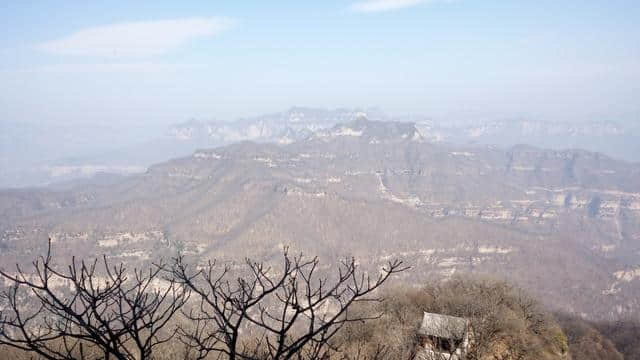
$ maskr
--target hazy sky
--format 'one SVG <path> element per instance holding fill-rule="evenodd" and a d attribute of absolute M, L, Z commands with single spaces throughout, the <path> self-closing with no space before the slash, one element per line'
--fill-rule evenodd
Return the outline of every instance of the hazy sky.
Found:
<path fill-rule="evenodd" d="M 26 1 L 2 1 L 0 5 L 0 121 L 14 121 L 162 126 L 192 118 L 225 120 L 241 116 L 277 111 L 295 105 L 330 107 L 378 106 L 391 113 L 455 114 L 476 112 L 496 116 L 518 116 L 550 120 L 607 120 L 640 121 L 640 2 L 636 0 L 428 0 L 288 1 Z"/>

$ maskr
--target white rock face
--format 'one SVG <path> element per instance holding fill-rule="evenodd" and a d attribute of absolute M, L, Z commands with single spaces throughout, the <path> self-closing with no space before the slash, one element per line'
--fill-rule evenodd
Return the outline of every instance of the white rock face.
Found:
<path fill-rule="evenodd" d="M 475 154 L 470 152 L 450 152 L 450 155 L 455 156 L 469 157 L 470 158 L 475 156 Z"/>
<path fill-rule="evenodd" d="M 460 265 L 462 265 L 466 259 L 458 257 L 448 257 L 450 258 L 445 258 L 440 261 L 437 265 L 440 267 L 452 267 Z"/>
<path fill-rule="evenodd" d="M 294 178 L 294 181 L 300 183 L 308 184 L 311 183 L 315 181 L 315 179 L 309 178 Z"/>
<path fill-rule="evenodd" d="M 529 166 L 514 166 L 510 169 L 518 171 L 534 171 L 535 169 L 535 167 Z"/>
<path fill-rule="evenodd" d="M 148 253 L 146 251 L 142 250 L 137 250 L 133 251 L 129 251 L 123 252 L 118 255 L 121 257 L 127 258 L 129 257 L 136 258 L 142 260 L 148 260 L 150 257 Z"/>
<path fill-rule="evenodd" d="M 317 192 L 310 192 L 304 191 L 300 189 L 295 188 L 293 189 L 288 189 L 286 193 L 287 196 L 294 196 L 310 198 L 323 198 L 327 196 L 327 193 L 323 191 Z"/>
<path fill-rule="evenodd" d="M 638 268 L 630 270 L 624 270 L 618 271 L 613 274 L 615 278 L 619 280 L 619 281 L 630 282 L 636 279 L 640 278 L 640 267 L 638 267 Z"/>
<path fill-rule="evenodd" d="M 383 199 L 389 200 L 393 202 L 405 205 L 414 208 L 420 207 L 423 203 L 419 197 L 415 196 L 409 196 L 405 198 L 400 198 L 395 195 L 387 188 L 382 180 L 381 174 L 377 173 L 376 175 L 379 182 L 378 189 L 381 194 Z"/>
<path fill-rule="evenodd" d="M 488 246 L 481 246 L 478 248 L 478 252 L 482 254 L 508 254 L 514 251 L 514 249 L 510 247 L 509 248 L 505 248 Z"/>
<path fill-rule="evenodd" d="M 272 168 L 277 167 L 273 159 L 265 157 L 255 157 L 254 160 L 255 161 L 259 162 L 264 163 L 269 167 Z"/>
<path fill-rule="evenodd" d="M 98 246 L 107 248 L 119 246 L 125 244 L 136 243 L 152 239 L 159 239 L 163 237 L 162 232 L 158 231 L 148 231 L 150 232 L 137 233 L 129 232 L 125 232 L 106 235 L 103 239 L 98 241 Z"/>
<path fill-rule="evenodd" d="M 363 135 L 363 131 L 361 130 L 355 130 L 351 128 L 347 127 L 341 127 L 332 133 L 332 135 L 337 136 L 350 136 L 359 137 Z"/>
<path fill-rule="evenodd" d="M 606 253 L 611 252 L 616 250 L 617 246 L 616 244 L 607 244 L 609 245 L 594 246 L 590 249 Z"/>
<path fill-rule="evenodd" d="M 221 155 L 211 152 L 197 152 L 192 156 L 197 159 L 221 159 Z"/>

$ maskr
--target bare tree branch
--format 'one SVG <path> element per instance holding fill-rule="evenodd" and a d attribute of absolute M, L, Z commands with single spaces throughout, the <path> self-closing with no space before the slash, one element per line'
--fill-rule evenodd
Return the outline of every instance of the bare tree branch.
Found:
<path fill-rule="evenodd" d="M 87 358 L 87 350 L 97 349 L 96 358 L 135 359 L 150 359 L 153 348 L 171 339 L 175 331 L 161 331 L 180 310 L 190 296 L 190 291 L 170 278 L 160 279 L 165 264 L 159 263 L 146 271 L 134 269 L 130 278 L 123 264 L 111 266 L 105 256 L 102 262 L 104 276 L 97 273 L 98 261 L 86 262 L 73 259 L 65 272 L 57 271 L 52 264 L 51 243 L 49 239 L 47 253 L 34 261 L 34 274 L 27 274 L 18 265 L 14 274 L 0 270 L 0 276 L 13 285 L 1 294 L 2 308 L 0 312 L 0 344 L 35 353 L 46 359 L 64 359 Z"/>
<path fill-rule="evenodd" d="M 394 274 L 406 270 L 401 261 L 392 261 L 375 277 L 359 271 L 354 258 L 342 261 L 334 278 L 317 276 L 318 258 L 307 259 L 301 254 L 292 258 L 285 248 L 281 269 L 275 270 L 262 263 L 246 260 L 247 275 L 231 280 L 229 274 L 229 267 L 218 268 L 214 262 L 199 270 L 191 270 L 182 257 L 176 260 L 171 274 L 177 282 L 191 290 L 199 304 L 182 313 L 195 324 L 191 329 L 181 328 L 180 339 L 187 345 L 196 349 L 198 359 L 202 359 L 211 353 L 223 354 L 230 359 L 321 359 L 327 356 L 331 339 L 346 323 L 377 318 L 379 315 L 352 314 L 348 309 L 357 302 L 380 301 L 373 293 Z"/>

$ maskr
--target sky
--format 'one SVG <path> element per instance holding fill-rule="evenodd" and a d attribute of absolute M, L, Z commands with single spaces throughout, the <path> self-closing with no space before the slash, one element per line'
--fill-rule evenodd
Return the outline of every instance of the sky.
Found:
<path fill-rule="evenodd" d="M 3 1 L 0 5 L 0 122 L 108 125 L 123 128 L 131 126 L 160 128 L 192 118 L 225 121 L 240 117 L 279 111 L 294 106 L 329 107 L 378 107 L 392 114 L 423 114 L 447 119 L 464 114 L 482 114 L 498 118 L 527 118 L 551 121 L 583 121 L 606 120 L 640 123 L 640 2 L 636 0 L 444 0 L 202 1 L 24 1 Z"/>

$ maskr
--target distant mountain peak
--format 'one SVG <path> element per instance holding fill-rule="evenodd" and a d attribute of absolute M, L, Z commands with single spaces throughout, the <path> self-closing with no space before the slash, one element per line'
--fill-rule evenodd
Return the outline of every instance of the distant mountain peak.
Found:
<path fill-rule="evenodd" d="M 361 138 L 371 143 L 382 142 L 405 141 L 409 140 L 416 141 L 424 141 L 424 136 L 416 126 L 415 123 L 407 122 L 379 121 L 371 120 L 363 113 L 358 113 L 354 121 L 336 125 L 330 129 L 317 131 L 311 138 L 314 139 L 331 139 L 343 137 L 354 137 Z"/>

